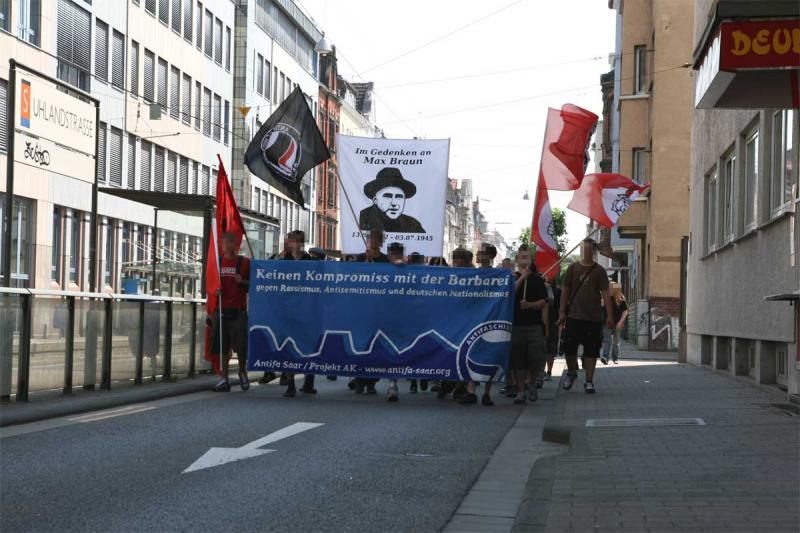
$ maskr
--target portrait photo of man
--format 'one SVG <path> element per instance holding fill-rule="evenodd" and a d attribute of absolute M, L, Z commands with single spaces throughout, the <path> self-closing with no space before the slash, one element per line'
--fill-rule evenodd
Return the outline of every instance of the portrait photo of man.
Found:
<path fill-rule="evenodd" d="M 375 179 L 365 184 L 363 189 L 365 196 L 372 201 L 372 205 L 362 210 L 359 215 L 359 228 L 363 231 L 379 230 L 387 232 L 414 233 L 426 233 L 419 221 L 411 216 L 403 214 L 407 200 L 413 197 L 417 192 L 415 184 L 403 177 L 399 169 L 392 167 L 385 167 L 378 172 Z"/>

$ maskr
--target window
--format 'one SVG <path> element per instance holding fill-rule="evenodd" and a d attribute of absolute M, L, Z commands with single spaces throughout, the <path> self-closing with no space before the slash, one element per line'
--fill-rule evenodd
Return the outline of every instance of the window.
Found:
<path fill-rule="evenodd" d="M 734 214 L 734 200 L 735 196 L 734 191 L 736 161 L 736 157 L 732 155 L 725 160 L 724 168 L 723 183 L 724 200 L 723 207 L 723 220 L 724 242 L 732 240 L 734 232 L 734 224 L 733 220 Z"/>
<path fill-rule="evenodd" d="M 706 179 L 706 251 L 711 253 L 716 247 L 716 232 L 717 198 L 717 173 L 715 169 Z"/>
<path fill-rule="evenodd" d="M 222 120 L 221 113 L 221 98 L 218 94 L 214 94 L 213 103 L 213 137 L 215 141 L 220 141 L 221 137 L 221 124 Z"/>
<path fill-rule="evenodd" d="M 183 22 L 183 33 L 184 39 L 191 43 L 193 36 L 193 15 L 192 17 L 193 0 L 184 0 L 183 9 L 183 13 L 184 17 Z"/>
<path fill-rule="evenodd" d="M 189 183 L 189 163 L 187 158 L 183 157 L 180 160 L 180 170 L 179 179 L 178 192 L 184 194 L 188 193 Z"/>
<path fill-rule="evenodd" d="M 216 169 L 212 169 L 211 174 L 210 183 L 209 185 L 211 189 L 215 194 L 216 192 L 217 186 L 218 172 Z"/>
<path fill-rule="evenodd" d="M 269 61 L 265 61 L 264 73 L 263 78 L 264 76 L 264 96 L 268 99 L 270 99 L 271 87 L 271 65 Z"/>
<path fill-rule="evenodd" d="M 95 50 L 95 77 L 104 82 L 108 82 L 108 25 L 98 19 L 96 21 Z"/>
<path fill-rule="evenodd" d="M 793 168 L 793 153 L 792 149 L 794 124 L 794 110 L 783 110 L 773 113 L 772 120 L 771 178 L 770 183 L 770 207 L 771 215 L 776 215 L 780 210 L 791 198 L 791 189 L 794 183 Z"/>
<path fill-rule="evenodd" d="M 136 147 L 136 138 L 132 135 L 128 135 L 127 162 L 127 183 L 126 187 L 129 189 L 135 189 Z"/>
<path fill-rule="evenodd" d="M 91 15 L 85 10 L 77 6 L 70 0 L 59 0 L 57 16 L 57 49 L 58 61 L 57 77 L 61 80 L 86 91 L 90 91 L 91 23 Z"/>
<path fill-rule="evenodd" d="M 205 33 L 204 37 L 205 45 L 204 51 L 205 55 L 211 58 L 213 50 L 213 15 L 209 10 L 205 10 Z"/>
<path fill-rule="evenodd" d="M 201 97 L 202 87 L 200 82 L 195 82 L 195 99 L 194 126 L 196 130 L 200 131 L 201 127 L 201 115 L 202 117 L 201 108 Z"/>
<path fill-rule="evenodd" d="M 113 266 L 115 254 L 114 231 L 115 222 L 111 219 L 106 219 L 105 238 L 105 251 L 103 265 L 104 283 L 109 286 L 112 284 L 113 274 Z"/>
<path fill-rule="evenodd" d="M 182 122 L 188 126 L 191 126 L 191 91 L 192 87 L 191 78 L 185 73 L 183 74 L 182 95 L 182 101 L 181 114 Z"/>
<path fill-rule="evenodd" d="M 208 89 L 204 89 L 203 96 L 203 101 L 202 105 L 203 109 L 203 134 L 207 136 L 211 136 L 211 91 Z"/>
<path fill-rule="evenodd" d="M 11 0 L 0 0 L 0 29 L 7 31 L 10 31 L 10 6 Z"/>
<path fill-rule="evenodd" d="M 132 223 L 126 222 L 122 225 L 121 248 L 121 261 L 124 265 L 129 262 L 131 258 L 131 245 Z"/>
<path fill-rule="evenodd" d="M 214 39 L 214 59 L 217 64 L 222 65 L 223 40 L 222 27 L 222 23 L 219 18 L 215 20 Z"/>
<path fill-rule="evenodd" d="M 758 199 L 758 167 L 759 133 L 756 131 L 748 136 L 746 140 L 744 172 L 745 172 L 745 217 L 744 222 L 745 228 L 754 224 L 757 222 Z"/>
<path fill-rule="evenodd" d="M 19 17 L 18 26 L 19 32 L 18 34 L 20 38 L 36 46 L 40 46 L 41 6 L 41 0 L 19 0 Z M 0 8 L 0 13 L 4 10 Z"/>
<path fill-rule="evenodd" d="M 177 153 L 167 151 L 167 161 L 166 184 L 166 192 L 172 193 L 176 192 L 177 172 Z"/>
<path fill-rule="evenodd" d="M 278 102 L 278 71 L 277 67 L 273 67 L 273 79 L 272 81 L 274 84 L 272 101 L 276 103 Z"/>
<path fill-rule="evenodd" d="M 155 15 L 156 9 L 156 0 L 145 0 L 145 10 L 149 12 L 154 15 Z"/>
<path fill-rule="evenodd" d="M 157 82 L 158 86 L 157 101 L 162 107 L 162 110 L 166 110 L 167 106 L 167 93 L 168 89 L 167 70 L 168 72 L 167 63 L 164 59 L 158 58 L 158 65 Z"/>
<path fill-rule="evenodd" d="M 286 83 L 286 78 L 285 76 L 281 71 L 280 76 L 280 100 L 276 99 L 275 103 L 277 103 L 282 102 L 285 98 L 287 96 L 285 91 Z"/>
<path fill-rule="evenodd" d="M 210 187 L 210 168 L 207 166 L 202 166 L 201 182 L 202 192 L 203 195 L 208 195 Z"/>
<path fill-rule="evenodd" d="M 156 145 L 155 148 L 154 175 L 154 190 L 160 192 L 164 192 L 164 185 L 165 177 L 164 179 L 165 165 L 165 152 L 164 148 Z"/>
<path fill-rule="evenodd" d="M 97 177 L 98 181 L 105 181 L 106 177 L 106 124 L 100 121 L 98 129 L 98 134 L 97 173 Z"/>
<path fill-rule="evenodd" d="M 641 184 L 647 183 L 647 151 L 643 148 L 634 148 L 632 152 L 633 154 L 633 180 Z"/>
<path fill-rule="evenodd" d="M 647 93 L 647 88 L 646 84 L 647 78 L 647 51 L 645 45 L 638 45 L 634 47 L 634 93 L 639 94 Z"/>
<path fill-rule="evenodd" d="M 285 100 L 287 98 L 291 95 L 292 89 L 292 81 L 287 75 L 286 80 L 286 85 L 285 94 L 282 99 L 281 101 Z"/>
<path fill-rule="evenodd" d="M 168 2 L 171 0 L 159 0 L 159 4 L 158 17 L 163 24 L 168 25 L 169 21 L 169 6 Z"/>
<path fill-rule="evenodd" d="M 197 3 L 196 18 L 196 46 L 198 49 L 202 49 L 203 43 L 203 17 L 203 4 L 200 2 Z"/>
<path fill-rule="evenodd" d="M 223 141 L 225 145 L 228 145 L 229 141 L 230 117 L 230 103 L 226 100 L 224 103 L 224 118 L 223 125 L 224 129 L 223 134 Z"/>
<path fill-rule="evenodd" d="M 131 54 L 130 91 L 135 98 L 139 93 L 138 75 L 139 59 L 139 44 L 135 41 L 131 41 Z"/>
<path fill-rule="evenodd" d="M 146 101 L 155 102 L 155 73 L 154 71 L 155 57 L 153 53 L 146 49 L 145 48 L 144 61 L 144 71 L 143 69 L 144 83 L 143 95 Z"/>
<path fill-rule="evenodd" d="M 112 74 L 112 85 L 120 89 L 124 89 L 124 75 L 125 39 L 124 35 L 114 30 L 112 41 Z"/>
<path fill-rule="evenodd" d="M 191 192 L 195 194 L 199 194 L 200 190 L 199 183 L 200 175 L 199 163 L 195 161 L 193 164 L 192 175 L 192 179 L 193 183 Z"/>
<path fill-rule="evenodd" d="M 109 163 L 110 171 L 109 178 L 111 185 L 122 187 L 122 130 L 111 126 L 109 136 Z"/>
<path fill-rule="evenodd" d="M 257 53 L 254 64 L 254 69 L 256 76 L 256 91 L 259 95 L 264 93 L 264 86 L 263 63 L 263 56 Z"/>
<path fill-rule="evenodd" d="M 181 0 L 172 0 L 171 5 L 171 24 L 172 30 L 179 34 L 181 33 Z M 188 0 L 189 2 L 192 0 Z"/>
<path fill-rule="evenodd" d="M 61 283 L 61 259 L 62 237 L 62 222 L 61 211 L 59 207 L 55 206 L 53 210 L 53 225 L 51 263 L 51 280 Z"/>
<path fill-rule="evenodd" d="M 171 117 L 179 121 L 180 113 L 180 73 L 178 69 L 173 66 L 170 71 L 170 100 L 169 104 L 170 108 L 169 112 Z"/>
<path fill-rule="evenodd" d="M 82 215 L 78 212 L 72 210 L 72 216 L 70 222 L 70 249 L 69 272 L 69 282 L 78 283 L 80 270 L 80 262 L 79 262 L 81 246 L 81 232 L 82 226 L 81 221 Z"/>
<path fill-rule="evenodd" d="M 7 125 L 7 113 L 5 110 L 7 109 L 8 89 L 8 81 L 0 79 L 0 152 L 7 152 L 8 148 Z"/>
<path fill-rule="evenodd" d="M 152 190 L 152 173 L 151 164 L 152 144 L 150 141 L 142 140 L 140 144 L 140 179 L 139 190 L 149 191 Z"/>
<path fill-rule="evenodd" d="M 231 59 L 232 51 L 231 47 L 232 43 L 231 36 L 231 28 L 226 26 L 225 31 L 226 40 L 225 43 L 225 67 L 226 71 L 230 72 L 231 66 Z"/>

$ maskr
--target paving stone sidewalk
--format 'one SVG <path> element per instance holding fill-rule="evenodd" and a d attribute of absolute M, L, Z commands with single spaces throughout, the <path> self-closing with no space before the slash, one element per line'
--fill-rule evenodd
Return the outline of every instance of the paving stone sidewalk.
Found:
<path fill-rule="evenodd" d="M 646 361 L 646 354 L 638 353 L 635 360 L 623 360 L 619 366 L 600 366 L 595 381 L 598 393 L 590 396 L 583 391 L 583 374 L 571 391 L 560 391 L 544 426 L 552 441 L 567 436 L 570 446 L 564 454 L 537 460 L 529 479 L 525 495 L 514 524 L 513 531 L 674 531 L 687 532 L 776 531 L 797 532 L 800 528 L 800 417 L 770 404 L 786 402 L 786 396 L 778 391 L 774 393 L 704 369 L 664 360 Z M 585 428 L 587 419 L 630 419 L 635 418 L 703 418 L 704 426 L 651 426 L 603 428 Z"/>

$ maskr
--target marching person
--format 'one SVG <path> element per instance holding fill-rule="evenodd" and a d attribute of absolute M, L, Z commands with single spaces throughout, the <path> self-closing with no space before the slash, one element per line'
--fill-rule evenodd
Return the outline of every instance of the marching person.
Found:
<path fill-rule="evenodd" d="M 390 244 L 388 247 L 388 259 L 390 263 L 397 265 L 401 265 L 405 264 L 404 245 L 395 242 Z M 391 379 L 387 391 L 387 401 L 391 402 L 395 402 L 399 401 L 399 396 L 398 379 Z"/>
<path fill-rule="evenodd" d="M 356 262 L 388 263 L 389 259 L 387 255 L 381 252 L 384 241 L 384 232 L 378 228 L 374 230 L 370 230 L 367 242 L 367 246 L 364 253 L 360 254 L 356 257 Z M 368 394 L 373 395 L 378 393 L 375 386 L 379 380 L 374 378 L 356 378 L 351 381 L 356 394 Z"/>
<path fill-rule="evenodd" d="M 300 230 L 294 230 L 288 234 L 287 241 L 288 247 L 280 255 L 280 260 L 314 260 L 314 257 L 305 251 L 305 233 Z M 301 391 L 307 394 L 316 394 L 317 391 L 314 387 L 315 377 L 312 373 L 305 376 L 303 385 Z M 285 397 L 295 397 L 296 393 L 296 388 L 293 373 L 287 373 L 287 389 L 284 394 Z"/>
<path fill-rule="evenodd" d="M 484 269 L 491 269 L 493 262 L 496 257 L 497 253 L 496 247 L 487 243 L 483 243 L 477 255 L 479 268 Z M 471 379 L 467 384 L 467 392 L 460 397 L 457 403 L 465 405 L 477 403 L 477 398 L 476 389 L 477 383 Z M 491 398 L 491 388 L 493 376 L 486 382 L 481 402 L 485 406 L 493 406 L 494 404 Z"/>
<path fill-rule="evenodd" d="M 457 247 L 452 253 L 452 266 L 456 268 L 474 268 L 473 261 L 473 252 L 462 247 Z M 454 399 L 458 400 L 463 395 L 465 391 L 463 383 L 450 381 L 441 381 L 437 393 L 437 398 L 442 399 L 452 392 L 454 395 Z"/>
<path fill-rule="evenodd" d="M 513 403 L 522 405 L 527 401 L 536 401 L 538 397 L 535 381 L 544 364 L 546 356 L 545 338 L 548 332 L 547 291 L 543 280 L 535 270 L 528 245 L 524 244 L 519 247 L 517 254 L 517 267 L 515 289 L 515 301 L 512 325 L 511 356 L 510 365 L 513 371 L 517 393 Z"/>
<path fill-rule="evenodd" d="M 609 283 L 606 271 L 595 262 L 596 242 L 589 237 L 582 241 L 581 260 L 571 265 L 567 270 L 564 277 L 564 285 L 561 297 L 559 322 L 564 328 L 564 350 L 568 368 L 563 384 L 563 389 L 569 390 L 577 378 L 577 355 L 579 346 L 583 346 L 584 369 L 586 374 L 584 388 L 587 393 L 595 393 L 593 378 L 603 339 L 603 329 L 601 301 L 605 304 L 606 316 L 606 327 L 611 328 L 615 326 L 613 322 L 614 313 L 609 295 Z"/>
<path fill-rule="evenodd" d="M 221 235 L 222 256 L 219 258 L 220 288 L 217 295 L 221 295 L 221 306 L 212 321 L 214 337 L 211 346 L 211 354 L 221 354 L 221 379 L 212 390 L 216 392 L 229 392 L 231 388 L 228 378 L 229 368 L 229 354 L 231 350 L 236 352 L 239 365 L 239 381 L 241 389 L 245 391 L 250 388 L 247 372 L 247 346 L 248 340 L 247 297 L 249 282 L 250 259 L 237 253 L 234 233 L 226 232 Z"/>
<path fill-rule="evenodd" d="M 614 328 L 604 328 L 603 350 L 601 360 L 604 365 L 608 365 L 609 355 L 614 364 L 618 364 L 618 360 L 622 329 L 625 325 L 628 315 L 628 308 L 625 297 L 618 283 L 611 283 L 610 288 L 610 298 L 612 301 Z"/>

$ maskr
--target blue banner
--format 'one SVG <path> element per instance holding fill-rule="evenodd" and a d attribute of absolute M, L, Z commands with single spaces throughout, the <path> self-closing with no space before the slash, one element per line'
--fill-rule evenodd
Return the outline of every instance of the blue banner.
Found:
<path fill-rule="evenodd" d="M 506 270 L 319 261 L 253 261 L 250 274 L 248 370 L 384 378 L 406 378 L 455 381 L 466 380 L 484 381 L 502 376 L 509 357 L 513 300 L 513 276 Z"/>

